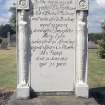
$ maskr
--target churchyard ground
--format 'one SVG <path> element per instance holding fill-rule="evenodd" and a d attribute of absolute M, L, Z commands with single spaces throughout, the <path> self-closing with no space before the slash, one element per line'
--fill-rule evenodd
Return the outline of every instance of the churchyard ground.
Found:
<path fill-rule="evenodd" d="M 6 50 L 0 50 L 0 88 L 3 89 L 15 90 L 16 86 L 16 49 L 17 48 L 14 47 L 10 48 Z M 104 59 L 100 59 L 97 55 L 97 50 L 95 49 L 89 49 L 89 65 L 88 69 L 89 67 L 88 76 L 88 81 L 90 88 L 103 87 L 105 87 L 105 61 Z"/>
<path fill-rule="evenodd" d="M 12 47 L 14 48 L 10 48 L 6 50 L 0 50 L 0 88 L 3 89 L 1 88 L 6 89 L 12 90 L 10 89 L 15 89 L 16 85 L 16 48 Z"/>

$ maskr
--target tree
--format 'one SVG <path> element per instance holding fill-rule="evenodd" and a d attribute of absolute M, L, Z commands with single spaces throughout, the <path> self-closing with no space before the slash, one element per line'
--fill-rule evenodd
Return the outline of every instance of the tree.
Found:
<path fill-rule="evenodd" d="M 7 33 L 10 32 L 11 35 L 16 33 L 16 8 L 14 3 L 14 6 L 9 9 L 11 10 L 9 10 L 12 14 L 9 21 L 9 24 L 1 25 L 0 26 L 0 37 L 2 37 L 6 38 L 7 37 Z"/>
<path fill-rule="evenodd" d="M 102 38 L 99 42 L 99 49 L 98 53 L 101 58 L 105 59 L 105 20 L 102 24 L 103 33 L 103 37 Z"/>
<path fill-rule="evenodd" d="M 9 10 L 12 14 L 10 18 L 9 24 L 10 22 L 11 27 L 15 33 L 16 31 L 16 7 L 14 3 L 14 6 L 9 9 L 11 10 Z"/>
<path fill-rule="evenodd" d="M 10 34 L 14 34 L 15 32 L 9 24 L 4 24 L 6 25 L 1 25 L 0 28 L 0 37 L 6 38 L 7 37 L 7 33 L 10 32 Z"/>
<path fill-rule="evenodd" d="M 99 39 L 100 41 L 103 37 L 103 33 L 89 33 L 88 38 L 89 41 L 92 41 L 96 43 L 97 44 Z"/>
<path fill-rule="evenodd" d="M 2 41 L 1 37 L 0 40 L 0 46 L 2 42 Z"/>

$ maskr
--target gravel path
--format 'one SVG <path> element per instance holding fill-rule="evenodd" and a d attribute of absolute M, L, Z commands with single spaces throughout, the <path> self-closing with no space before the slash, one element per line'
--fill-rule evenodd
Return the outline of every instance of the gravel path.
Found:
<path fill-rule="evenodd" d="M 10 97 L 13 93 L 14 92 L 10 91 L 0 90 L 0 105 L 7 105 L 7 103 Z"/>

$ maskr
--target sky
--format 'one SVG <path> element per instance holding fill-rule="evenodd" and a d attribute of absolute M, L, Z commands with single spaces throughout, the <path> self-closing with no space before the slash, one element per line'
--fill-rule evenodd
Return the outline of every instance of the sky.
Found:
<path fill-rule="evenodd" d="M 11 15 L 12 14 L 8 11 L 11 6 L 12 5 L 14 1 L 17 1 L 15 0 L 0 0 L 0 24 L 4 24 L 8 23 L 8 21 Z"/>
<path fill-rule="evenodd" d="M 89 32 L 91 33 L 92 32 L 101 32 L 102 31 L 101 28 L 101 24 L 105 19 L 105 0 L 90 0 L 89 3 L 89 10 L 88 23 Z"/>
<path fill-rule="evenodd" d="M 105 0 L 89 0 L 89 12 L 88 21 L 88 25 L 89 33 L 101 32 L 102 31 L 101 28 L 101 23 L 104 21 L 105 17 Z M 4 24 L 8 23 L 9 19 L 11 15 L 11 13 L 7 11 L 9 10 L 9 9 L 16 0 L 0 0 L 0 24 Z"/>

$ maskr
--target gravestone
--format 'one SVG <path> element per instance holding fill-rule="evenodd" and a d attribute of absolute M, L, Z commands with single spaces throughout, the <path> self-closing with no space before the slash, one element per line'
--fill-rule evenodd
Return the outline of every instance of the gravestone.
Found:
<path fill-rule="evenodd" d="M 2 38 L 1 49 L 7 49 L 8 48 L 8 44 L 7 39 L 4 38 L 3 40 Z"/>
<path fill-rule="evenodd" d="M 10 47 L 11 38 L 10 31 L 9 33 L 8 31 L 7 36 L 8 47 Z"/>
<path fill-rule="evenodd" d="M 53 94 L 57 95 L 70 94 L 70 92 L 75 92 L 75 96 L 88 97 L 87 72 L 87 35 L 88 31 L 87 27 L 88 5 L 88 0 L 17 0 L 17 50 L 18 66 L 18 70 L 17 93 L 17 98 L 29 98 L 31 92 L 45 95 L 48 94 Z"/>

